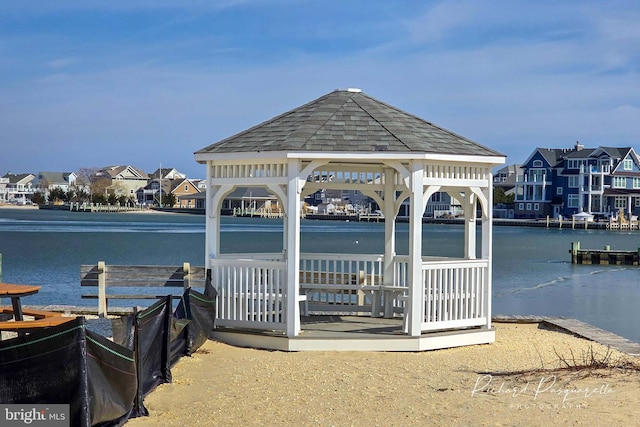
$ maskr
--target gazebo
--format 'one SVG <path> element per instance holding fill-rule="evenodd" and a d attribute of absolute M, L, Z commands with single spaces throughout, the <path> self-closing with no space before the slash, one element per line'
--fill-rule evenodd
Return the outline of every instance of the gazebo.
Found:
<path fill-rule="evenodd" d="M 307 350 L 362 350 L 415 351 L 493 342 L 496 335 L 491 325 L 492 168 L 505 163 L 504 155 L 373 98 L 357 89 L 335 91 L 196 152 L 195 160 L 206 165 L 206 267 L 218 292 L 218 311 L 213 337 L 232 344 L 292 351 Z M 321 189 L 358 190 L 377 202 L 384 216 L 384 254 L 342 254 L 300 253 L 302 199 Z M 220 252 L 220 209 L 225 196 L 238 187 L 264 187 L 277 196 L 284 211 L 282 252 L 229 254 Z M 437 192 L 446 192 L 461 203 L 464 213 L 464 256 L 459 258 L 440 256 L 423 256 L 423 215 L 428 199 Z M 346 314 L 390 322 L 384 329 L 378 324 L 367 333 L 338 339 L 330 334 L 316 336 L 300 319 L 313 314 Z M 406 255 L 396 254 L 396 217 L 402 203 L 409 199 L 409 249 Z M 481 213 L 481 233 L 477 233 L 477 211 Z M 477 249 L 477 234 L 481 235 L 480 254 Z"/>

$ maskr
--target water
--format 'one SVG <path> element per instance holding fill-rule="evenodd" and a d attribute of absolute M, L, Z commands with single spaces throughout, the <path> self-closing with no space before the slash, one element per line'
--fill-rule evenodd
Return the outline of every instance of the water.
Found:
<path fill-rule="evenodd" d="M 179 265 L 183 262 L 204 266 L 204 216 L 193 215 L 141 213 L 85 213 L 20 209 L 0 209 L 0 252 L 3 256 L 2 281 L 43 285 L 41 292 L 29 298 L 28 304 L 90 305 L 96 301 L 81 299 L 80 294 L 94 291 L 81 289 L 79 282 L 79 266 L 104 261 L 109 264 L 150 265 Z M 599 230 L 581 230 L 514 227 L 494 227 L 493 300 L 493 313 L 560 316 L 573 317 L 640 343 L 640 331 L 636 326 L 636 312 L 640 306 L 640 268 L 629 266 L 592 266 L 571 264 L 569 250 L 571 241 L 580 241 L 583 248 L 595 249 L 610 245 L 612 249 L 636 250 L 640 245 L 640 233 Z M 304 252 L 355 253 L 384 253 L 384 224 L 303 220 L 301 244 Z M 221 252 L 273 252 L 282 250 L 282 221 L 276 220 L 222 217 Z M 457 225 L 425 225 L 423 239 L 424 255 L 463 256 L 464 227 Z M 397 225 L 397 253 L 408 253 L 408 223 Z"/>

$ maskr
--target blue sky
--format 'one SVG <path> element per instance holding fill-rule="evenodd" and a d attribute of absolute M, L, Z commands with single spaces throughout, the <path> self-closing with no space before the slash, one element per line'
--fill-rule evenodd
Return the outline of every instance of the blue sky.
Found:
<path fill-rule="evenodd" d="M 204 178 L 205 168 L 194 161 L 194 151 L 337 89 L 357 87 L 369 95 L 508 155 L 507 164 L 523 162 L 535 147 L 569 148 L 579 141 L 586 146 L 631 146 L 640 150 L 640 2 L 632 0 L 592 1 L 421 1 L 167 0 L 98 0 L 0 2 L 0 176 L 7 172 L 75 171 L 80 168 L 129 163 L 150 173 L 160 166 L 174 167 L 194 178 Z"/>

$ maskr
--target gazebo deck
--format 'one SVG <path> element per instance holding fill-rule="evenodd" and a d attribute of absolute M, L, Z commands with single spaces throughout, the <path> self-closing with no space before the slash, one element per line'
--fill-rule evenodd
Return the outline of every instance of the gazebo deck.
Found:
<path fill-rule="evenodd" d="M 473 328 L 424 333 L 416 338 L 402 333 L 402 319 L 377 318 L 365 316 L 317 315 L 301 317 L 302 332 L 296 337 L 286 337 L 281 334 L 267 331 L 228 329 L 214 329 L 209 338 L 235 346 L 285 351 L 423 351 L 474 344 L 483 344 L 495 342 L 495 329 Z"/>

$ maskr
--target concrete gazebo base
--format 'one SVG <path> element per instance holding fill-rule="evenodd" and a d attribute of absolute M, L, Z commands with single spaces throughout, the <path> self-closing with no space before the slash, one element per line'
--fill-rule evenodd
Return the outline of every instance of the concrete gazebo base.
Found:
<path fill-rule="evenodd" d="M 348 316 L 310 316 L 302 318 L 303 332 L 295 337 L 286 337 L 281 334 L 264 331 L 256 331 L 232 329 L 215 329 L 210 335 L 211 339 L 234 346 L 283 351 L 373 351 L 396 352 L 412 352 L 433 350 L 479 344 L 489 344 L 495 342 L 495 328 L 473 328 L 425 333 L 418 337 L 402 334 L 402 320 L 379 318 Z"/>

